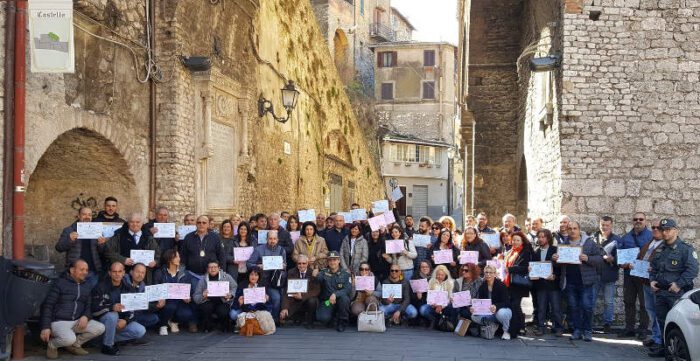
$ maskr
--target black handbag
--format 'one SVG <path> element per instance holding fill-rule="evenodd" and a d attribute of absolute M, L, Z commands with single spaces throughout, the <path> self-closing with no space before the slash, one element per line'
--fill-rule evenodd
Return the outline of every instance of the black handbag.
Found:
<path fill-rule="evenodd" d="M 442 314 L 436 325 L 436 329 L 443 332 L 454 332 L 455 328 L 454 324 L 450 321 L 448 317 L 443 314 Z"/>
<path fill-rule="evenodd" d="M 532 286 L 532 282 L 529 277 L 528 275 L 514 274 L 510 274 L 511 278 L 511 284 L 513 284 L 519 286 L 530 288 Z"/>

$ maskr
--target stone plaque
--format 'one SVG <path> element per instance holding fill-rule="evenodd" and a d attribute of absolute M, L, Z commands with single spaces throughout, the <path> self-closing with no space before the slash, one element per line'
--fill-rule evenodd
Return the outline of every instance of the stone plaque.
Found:
<path fill-rule="evenodd" d="M 211 121 L 213 156 L 208 160 L 207 167 L 207 205 L 209 209 L 233 209 L 235 200 L 235 174 L 236 140 L 234 128 L 216 121 Z"/>

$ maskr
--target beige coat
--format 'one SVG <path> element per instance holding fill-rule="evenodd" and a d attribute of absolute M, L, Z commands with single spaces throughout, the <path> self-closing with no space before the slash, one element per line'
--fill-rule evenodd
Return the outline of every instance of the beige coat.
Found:
<path fill-rule="evenodd" d="M 308 244 L 304 236 L 300 237 L 295 244 L 292 256 L 293 261 L 297 262 L 299 255 L 306 255 L 308 258 L 315 257 L 315 262 L 309 264 L 310 268 L 322 269 L 326 267 L 327 263 L 328 249 L 325 240 L 317 235 L 316 234 L 310 246 Z"/>

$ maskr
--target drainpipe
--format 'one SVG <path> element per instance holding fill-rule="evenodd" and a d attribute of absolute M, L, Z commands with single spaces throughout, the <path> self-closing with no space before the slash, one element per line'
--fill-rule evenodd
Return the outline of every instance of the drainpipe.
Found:
<path fill-rule="evenodd" d="M 156 86 L 156 84 L 152 77 L 149 83 L 149 138 L 150 142 L 149 193 L 149 210 L 155 210 L 156 204 L 156 152 L 157 120 Z M 155 32 L 156 28 L 155 9 L 155 5 L 153 0 L 148 0 L 148 9 L 150 21 L 146 26 L 151 27 L 150 36 L 148 40 L 154 58 L 156 53 L 155 48 Z"/>
<path fill-rule="evenodd" d="M 2 237 L 4 244 L 2 254 L 7 255 L 11 254 L 11 244 L 9 241 L 12 237 L 12 227 L 13 215 L 12 211 L 13 189 L 13 175 L 12 177 L 14 141 L 13 137 L 8 135 L 13 134 L 13 109 L 14 89 L 13 85 L 14 55 L 15 14 L 16 10 L 14 1 L 6 2 L 5 37 L 4 80 L 4 121 L 3 170 L 3 202 Z"/>
<path fill-rule="evenodd" d="M 27 11 L 28 4 L 26 0 L 17 0 L 15 28 L 14 100 L 14 128 L 13 173 L 13 203 L 12 246 L 13 259 L 20 260 L 24 258 L 24 219 L 25 197 L 24 171 L 25 121 L 25 94 L 26 72 L 26 45 Z M 13 338 L 13 359 L 18 360 L 24 358 L 24 326 L 17 326 Z"/>

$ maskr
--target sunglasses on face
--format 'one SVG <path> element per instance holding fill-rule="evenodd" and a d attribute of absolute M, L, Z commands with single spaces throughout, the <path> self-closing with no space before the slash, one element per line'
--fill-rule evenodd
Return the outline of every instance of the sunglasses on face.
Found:
<path fill-rule="evenodd" d="M 642 218 L 633 218 L 633 221 L 638 222 L 644 221 L 646 219 Z"/>
<path fill-rule="evenodd" d="M 470 271 L 467 269 L 462 269 L 461 272 L 463 273 L 467 273 Z"/>
<path fill-rule="evenodd" d="M 359 268 L 360 271 L 369 271 L 369 268 Z"/>
<path fill-rule="evenodd" d="M 652 226 L 651 229 L 654 230 L 661 230 L 661 227 L 657 226 Z"/>
<path fill-rule="evenodd" d="M 200 221 L 195 223 L 199 224 L 207 224 L 210 222 Z"/>
<path fill-rule="evenodd" d="M 399 270 L 395 270 L 393 269 L 389 272 L 396 273 L 401 271 Z"/>

